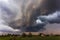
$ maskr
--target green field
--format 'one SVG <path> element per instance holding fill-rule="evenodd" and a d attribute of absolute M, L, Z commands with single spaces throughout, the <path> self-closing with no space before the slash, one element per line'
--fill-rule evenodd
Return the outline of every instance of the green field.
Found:
<path fill-rule="evenodd" d="M 0 37 L 0 40 L 60 40 L 60 36 L 52 36 L 42 37 L 38 36 L 28 37 L 24 37 L 16 36 L 18 37 L 14 36 L 16 37 L 9 36 L 11 37 L 6 36 L 8 37 Z"/>

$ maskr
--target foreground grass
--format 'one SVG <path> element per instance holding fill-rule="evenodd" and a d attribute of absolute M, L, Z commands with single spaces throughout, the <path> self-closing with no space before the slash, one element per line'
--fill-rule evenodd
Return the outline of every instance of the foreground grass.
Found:
<path fill-rule="evenodd" d="M 9 36 L 11 37 L 8 36 L 6 37 L 0 37 L 0 40 L 60 40 L 60 36 L 51 36 L 43 37 L 37 36 L 27 37 L 23 37 L 17 36 L 19 37 L 15 37 Z"/>

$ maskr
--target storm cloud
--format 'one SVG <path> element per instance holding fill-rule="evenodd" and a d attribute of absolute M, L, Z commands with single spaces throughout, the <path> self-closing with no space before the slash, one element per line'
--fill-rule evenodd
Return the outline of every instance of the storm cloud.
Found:
<path fill-rule="evenodd" d="M 26 25 L 27 26 L 27 25 L 30 25 L 30 22 L 31 22 L 30 18 L 32 14 L 31 13 L 32 13 L 32 10 L 35 9 L 40 5 L 41 2 L 43 2 L 41 0 L 0 0 L 0 29 L 1 29 L 1 31 L 7 31 L 8 30 L 8 31 L 15 31 L 15 30 L 20 31 L 18 29 L 14 29 L 15 27 L 14 26 L 10 26 L 13 25 L 14 23 L 10 25 L 11 22 L 14 22 L 18 20 L 22 21 L 19 23 L 20 25 L 19 25 L 19 28 L 21 26 L 22 27 L 23 25 Z M 28 13 L 28 14 L 27 14 Z M 31 14 L 31 15 L 30 14 Z M 30 15 L 30 16 L 29 15 Z M 17 23 L 18 24 L 18 23 Z M 8 29 L 7 29 L 8 28 Z"/>
<path fill-rule="evenodd" d="M 10 4 L 8 0 L 0 0 L 0 31 L 3 32 L 13 32 L 20 31 L 18 29 L 14 29 L 11 27 L 9 25 L 10 22 L 13 21 L 12 17 L 13 19 L 16 15 L 16 11 L 17 9 L 13 7 L 15 6 L 11 4 Z M 15 10 L 15 9 L 16 9 L 16 10 Z"/>
<path fill-rule="evenodd" d="M 40 21 L 44 22 L 53 23 L 60 23 L 59 19 L 60 21 L 60 11 L 57 11 L 52 14 L 40 16 L 37 18 L 41 20 Z"/>
<path fill-rule="evenodd" d="M 46 1 L 40 0 L 2 0 L 4 1 L 0 0 L 0 25 L 2 26 L 1 29 L 3 32 L 3 29 L 7 31 L 8 30 L 13 30 L 17 29 L 17 31 L 19 27 L 19 30 L 24 31 L 30 31 L 31 32 L 32 31 L 37 32 L 38 31 L 45 30 L 45 27 L 43 27 L 47 25 L 45 24 L 52 23 L 60 23 L 59 19 L 60 21 L 60 15 L 59 6 L 57 5 L 59 2 L 55 0 L 44 0 Z M 6 29 L 6 27 L 10 29 L 7 29 L 7 30 L 2 27 L 5 27 Z M 57 2 L 58 2 L 58 3 L 57 4 Z"/>

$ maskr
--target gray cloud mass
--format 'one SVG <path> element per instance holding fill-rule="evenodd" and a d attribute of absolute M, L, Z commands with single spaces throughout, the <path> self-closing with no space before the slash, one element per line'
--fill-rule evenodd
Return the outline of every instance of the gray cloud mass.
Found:
<path fill-rule="evenodd" d="M 60 10 L 59 12 L 60 8 L 60 7 L 59 7 L 57 2 L 58 2 L 58 0 L 56 2 L 56 0 L 51 1 L 53 0 L 51 0 L 47 1 L 49 0 L 44 1 L 40 0 L 0 0 L 0 31 L 13 31 L 13 32 L 17 31 L 21 31 L 24 32 L 22 31 L 32 32 L 36 32 L 46 30 L 45 26 L 47 26 L 45 25 L 49 23 L 50 24 L 54 23 L 52 24 L 56 23 L 60 23 Z M 43 10 L 49 10 L 44 13 L 41 12 L 41 10 L 45 11 Z M 7 28 L 8 28 L 8 29 L 7 30 Z M 60 2 L 60 1 L 59 1 L 59 2 Z"/>

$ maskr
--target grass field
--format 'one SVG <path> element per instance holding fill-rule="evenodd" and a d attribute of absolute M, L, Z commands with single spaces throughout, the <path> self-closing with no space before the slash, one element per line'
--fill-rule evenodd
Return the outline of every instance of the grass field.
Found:
<path fill-rule="evenodd" d="M 0 37 L 0 40 L 60 40 L 60 36 L 52 36 L 42 37 L 38 36 L 28 37 L 21 37 L 19 36 L 15 37 L 9 36 L 11 37 L 6 36 L 8 37 Z"/>

